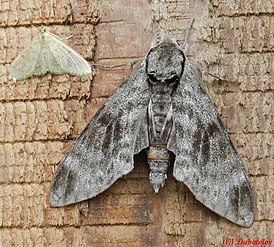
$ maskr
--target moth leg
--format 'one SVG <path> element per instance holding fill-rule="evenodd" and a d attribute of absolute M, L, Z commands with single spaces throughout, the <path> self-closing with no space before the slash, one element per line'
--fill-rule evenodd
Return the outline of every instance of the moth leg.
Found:
<path fill-rule="evenodd" d="M 149 133 L 148 131 L 149 135 L 149 142 L 151 143 L 155 142 L 155 141 L 157 138 L 156 128 L 155 123 L 155 119 L 154 114 L 152 108 L 152 100 L 150 99 L 148 106 L 148 125 Z"/>
<path fill-rule="evenodd" d="M 170 105 L 170 107 L 164 123 L 164 125 L 161 132 L 161 141 L 162 139 L 164 143 L 167 143 L 170 135 L 173 123 L 173 112 L 172 105 Z"/>

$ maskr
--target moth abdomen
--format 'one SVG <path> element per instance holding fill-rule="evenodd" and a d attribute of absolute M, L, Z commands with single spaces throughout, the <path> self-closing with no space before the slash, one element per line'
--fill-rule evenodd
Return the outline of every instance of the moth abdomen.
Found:
<path fill-rule="evenodd" d="M 157 193 L 164 184 L 167 177 L 167 171 L 170 164 L 170 154 L 167 148 L 167 143 L 169 135 L 171 131 L 172 123 L 172 115 L 171 94 L 173 87 L 168 84 L 162 83 L 157 84 L 151 84 L 151 96 L 150 101 L 148 107 L 148 120 L 149 135 L 150 145 L 147 150 L 147 155 L 150 172 L 149 178 L 154 190 Z"/>
<path fill-rule="evenodd" d="M 165 180 L 167 177 L 167 171 L 170 164 L 170 154 L 168 150 L 166 148 L 164 144 L 162 145 L 154 145 L 150 146 L 147 150 L 147 154 L 148 164 L 150 169 L 149 180 L 150 178 L 150 183 L 153 187 L 155 193 L 158 193 L 159 189 L 164 186 Z"/>

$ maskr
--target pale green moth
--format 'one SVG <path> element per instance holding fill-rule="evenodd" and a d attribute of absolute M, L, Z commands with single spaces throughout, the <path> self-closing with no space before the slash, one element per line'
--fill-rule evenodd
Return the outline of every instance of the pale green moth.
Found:
<path fill-rule="evenodd" d="M 38 76 L 43 75 L 47 73 L 58 74 L 68 74 L 78 76 L 86 75 L 91 73 L 91 68 L 88 62 L 78 53 L 70 47 L 63 42 L 59 37 L 51 33 L 46 31 L 43 27 L 38 36 L 34 38 L 30 44 L 17 56 L 11 64 L 9 72 L 9 79 L 18 80 L 22 80 L 34 76 Z"/>

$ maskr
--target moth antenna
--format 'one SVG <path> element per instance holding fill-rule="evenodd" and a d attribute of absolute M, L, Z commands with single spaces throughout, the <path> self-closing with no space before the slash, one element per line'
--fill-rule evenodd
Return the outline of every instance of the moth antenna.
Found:
<path fill-rule="evenodd" d="M 144 58 L 145 57 L 141 57 L 141 58 L 134 60 L 131 62 L 121 64 L 115 65 L 106 65 L 95 63 L 92 64 L 93 66 L 106 69 L 113 69 L 125 66 L 127 66 L 131 68 L 133 68 L 134 65 Z"/>
<path fill-rule="evenodd" d="M 153 40 L 151 44 L 151 47 L 149 48 L 152 48 L 156 46 L 157 44 L 157 39 L 156 24 L 155 26 L 156 20 L 155 15 L 153 15 L 152 18 L 151 23 L 153 36 Z"/>
<path fill-rule="evenodd" d="M 58 37 L 58 39 L 62 40 L 60 41 L 67 40 L 73 37 L 73 35 L 71 35 L 67 37 L 61 38 L 59 37 L 54 34 L 57 38 Z M 55 31 L 58 29 L 58 26 L 57 26 L 52 30 Z"/>
<path fill-rule="evenodd" d="M 189 24 L 189 27 L 187 28 L 187 32 L 185 36 L 184 47 L 184 53 L 186 53 L 188 48 L 188 39 L 190 32 L 190 31 L 192 28 L 195 18 L 192 18 Z"/>
<path fill-rule="evenodd" d="M 226 82 L 230 82 L 234 84 L 239 84 L 237 85 L 241 84 L 237 81 L 229 81 L 221 77 L 219 77 L 211 73 L 200 67 L 191 61 L 189 61 L 191 64 L 192 65 L 200 71 L 200 72 L 204 74 L 212 77 L 219 80 L 220 81 Z"/>
<path fill-rule="evenodd" d="M 63 40 L 67 40 L 73 37 L 73 35 L 70 35 L 70 36 L 62 38 L 60 39 Z"/>
<path fill-rule="evenodd" d="M 149 125 L 149 130 L 151 134 L 152 139 L 153 139 L 157 136 L 155 122 L 154 114 L 152 108 L 152 102 L 151 98 L 150 98 L 148 106 L 148 114 L 149 118 L 148 120 L 150 124 Z M 150 141 L 152 141 L 151 139 Z"/>

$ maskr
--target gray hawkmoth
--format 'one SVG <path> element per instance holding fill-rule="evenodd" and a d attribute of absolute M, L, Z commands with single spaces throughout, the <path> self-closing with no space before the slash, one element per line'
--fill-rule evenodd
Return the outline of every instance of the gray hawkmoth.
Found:
<path fill-rule="evenodd" d="M 167 37 L 151 50 L 139 66 L 112 95 L 104 105 L 91 120 L 82 133 L 77 139 L 57 169 L 53 180 L 49 200 L 51 206 L 61 206 L 85 200 L 94 197 L 108 188 L 119 178 L 133 170 L 133 156 L 146 148 L 150 172 L 149 179 L 156 193 L 165 181 L 171 153 L 175 155 L 173 175 L 179 181 L 185 183 L 199 201 L 218 214 L 237 224 L 248 227 L 252 224 L 254 219 L 253 208 L 253 198 L 251 189 L 244 166 L 237 153 L 222 123 L 218 114 L 208 96 L 201 86 L 190 63 L 186 59 L 184 53 L 175 40 Z"/>
<path fill-rule="evenodd" d="M 42 28 L 38 36 L 34 38 L 30 44 L 19 54 L 11 64 L 10 69 L 9 79 L 18 80 L 22 80 L 28 78 L 32 76 L 36 76 L 43 75 L 49 72 L 55 74 L 68 74 L 80 76 L 82 75 L 86 75 L 91 73 L 91 68 L 87 61 L 78 53 L 70 47 L 64 43 L 62 41 L 60 38 Z"/>

